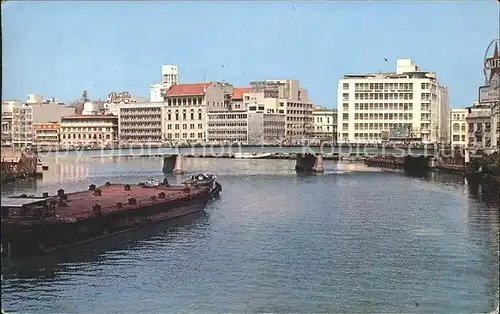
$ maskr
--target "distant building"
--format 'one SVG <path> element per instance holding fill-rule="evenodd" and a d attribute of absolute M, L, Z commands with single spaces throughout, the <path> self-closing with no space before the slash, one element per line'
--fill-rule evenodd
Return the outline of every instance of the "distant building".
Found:
<path fill-rule="evenodd" d="M 179 80 L 179 73 L 177 65 L 162 65 L 162 78 L 160 83 L 150 85 L 150 97 L 149 102 L 163 102 L 163 96 L 168 89 L 173 85 L 178 84 Z"/>
<path fill-rule="evenodd" d="M 498 105 L 490 104 L 480 104 L 476 102 L 472 106 L 468 108 L 466 119 L 468 126 L 468 147 L 474 150 L 481 149 L 487 153 L 491 153 L 498 150 L 499 146 L 498 136 L 499 130 L 496 117 L 498 117 L 498 114 L 493 114 L 498 107 Z"/>
<path fill-rule="evenodd" d="M 55 103 L 32 103 L 28 105 L 21 104 L 13 106 L 12 127 L 12 145 L 15 147 L 25 147 L 33 144 L 33 123 L 46 123 L 59 121 L 62 116 L 74 114 L 75 108 L 70 107 L 63 104 Z"/>
<path fill-rule="evenodd" d="M 33 145 L 38 147 L 42 147 L 59 148 L 59 129 L 60 125 L 59 122 L 52 122 L 48 123 L 33 123 Z"/>
<path fill-rule="evenodd" d="M 244 93 L 243 105 L 247 108 L 249 112 L 262 112 L 270 114 L 285 114 L 286 118 L 286 139 L 292 142 L 310 138 L 312 135 L 313 120 L 312 122 L 312 103 L 308 98 L 307 89 L 299 88 L 299 80 L 267 80 L 263 81 L 254 81 L 250 83 L 252 90 L 249 94 Z"/>
<path fill-rule="evenodd" d="M 323 107 L 319 106 L 315 106 L 312 111 L 313 121 L 313 133 L 314 139 L 322 141 L 336 141 L 337 135 L 337 111 L 334 109 L 327 109 Z"/>
<path fill-rule="evenodd" d="M 163 128 L 162 124 L 164 120 L 163 117 L 163 103 L 148 103 L 120 104 L 118 107 L 118 132 L 120 145 L 131 145 L 148 144 L 161 145 L 164 140 L 164 136 L 162 132 Z"/>
<path fill-rule="evenodd" d="M 166 141 L 173 142 L 182 142 L 186 143 L 191 142 L 205 142 L 205 137 L 207 120 L 206 116 L 208 112 L 221 111 L 229 111 L 231 104 L 231 97 L 233 93 L 233 86 L 228 84 L 217 82 L 209 83 L 187 84 L 176 84 L 171 86 L 166 92 L 164 96 L 164 132 Z"/>
<path fill-rule="evenodd" d="M 12 146 L 12 124 L 13 110 L 14 106 L 20 106 L 21 102 L 17 100 L 11 100 L 7 101 L 2 102 L 1 128 L 1 146 Z"/>
<path fill-rule="evenodd" d="M 91 147 L 95 148 L 104 147 L 112 147 L 118 144 L 118 117 L 113 115 L 70 115 L 61 118 L 60 127 L 60 145 L 63 147 Z"/>
<path fill-rule="evenodd" d="M 403 135 L 416 139 L 420 139 L 424 143 L 449 143 L 449 112 L 447 87 L 440 86 L 435 73 L 422 71 L 408 59 L 397 59 L 396 72 L 365 74 L 345 75 L 339 80 L 338 89 L 338 139 L 343 142 L 364 143 L 379 143 L 383 141 L 382 134 L 387 133 L 395 134 L 394 130 L 403 129 L 410 130 L 411 134 Z"/>
<path fill-rule="evenodd" d="M 41 95 L 33 94 L 28 94 L 27 97 L 26 103 L 28 104 L 39 103 L 43 102 L 43 97 Z"/>
<path fill-rule="evenodd" d="M 233 93 L 231 97 L 231 110 L 234 111 L 245 111 L 248 109 L 245 104 L 243 100 L 245 96 L 248 99 L 246 99 L 248 102 L 249 98 L 248 93 L 250 93 L 252 89 L 253 88 L 247 87 L 243 88 L 234 88 Z"/>
<path fill-rule="evenodd" d="M 467 109 L 451 109 L 450 114 L 450 124 L 451 128 L 450 132 L 451 136 L 451 145 L 456 146 L 468 147 L 468 140 L 467 123 L 466 119 L 468 111 Z"/>

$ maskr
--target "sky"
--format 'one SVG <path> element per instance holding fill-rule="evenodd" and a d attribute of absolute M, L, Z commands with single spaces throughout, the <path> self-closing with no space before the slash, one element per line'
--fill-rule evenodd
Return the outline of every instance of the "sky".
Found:
<path fill-rule="evenodd" d="M 270 79 L 299 79 L 301 87 L 308 89 L 310 101 L 331 108 L 336 107 L 338 79 L 344 74 L 370 73 L 381 71 L 395 71 L 396 58 L 410 58 L 421 70 L 436 72 L 441 85 L 448 86 L 450 107 L 457 108 L 468 106 L 477 99 L 479 86 L 484 84 L 483 67 L 485 52 L 491 40 L 499 37 L 499 18 L 497 1 L 490 0 L 449 1 L 344 1 L 308 2 L 277 1 L 269 2 L 221 1 L 217 2 L 199 1 L 122 1 L 105 1 L 2 2 L 2 47 L 3 59 L 2 100 L 25 100 L 28 93 L 40 94 L 45 98 L 54 97 L 61 102 L 70 102 L 80 97 L 85 88 L 91 99 L 106 99 L 107 93 L 127 91 L 136 96 L 149 97 L 149 85 L 161 81 L 161 64 L 175 64 L 179 66 L 180 83 L 197 83 L 205 81 L 226 81 L 238 87 L 248 86 L 250 81 Z"/>

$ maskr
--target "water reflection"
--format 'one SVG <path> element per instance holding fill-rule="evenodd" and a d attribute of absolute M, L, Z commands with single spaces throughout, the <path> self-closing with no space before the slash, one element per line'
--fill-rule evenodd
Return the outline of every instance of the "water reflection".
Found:
<path fill-rule="evenodd" d="M 133 251 L 142 250 L 149 245 L 151 238 L 163 242 L 168 241 L 168 237 L 177 232 L 187 233 L 195 229 L 208 225 L 209 215 L 205 212 L 201 212 L 196 214 L 178 218 L 170 221 L 131 231 L 127 233 L 121 234 L 83 245 L 28 259 L 18 260 L 2 257 L 2 274 L 5 280 L 33 279 L 40 280 L 54 280 L 58 274 L 68 272 L 70 268 L 87 264 L 97 264 L 104 263 L 111 255 L 125 251 Z"/>

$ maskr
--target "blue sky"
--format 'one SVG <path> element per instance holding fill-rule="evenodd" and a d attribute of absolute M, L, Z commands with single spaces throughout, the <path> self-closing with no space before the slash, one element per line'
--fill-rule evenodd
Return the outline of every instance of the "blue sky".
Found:
<path fill-rule="evenodd" d="M 309 97 L 315 103 L 335 108 L 338 79 L 344 74 L 394 70 L 396 58 L 410 58 L 423 70 L 436 71 L 441 84 L 449 86 L 450 107 L 464 107 L 476 100 L 479 86 L 484 82 L 482 67 L 485 51 L 490 41 L 498 36 L 498 4 L 493 0 L 448 1 L 447 2 L 397 1 L 265 2 L 207 2 L 203 1 L 181 2 L 106 2 L 94 1 L 20 2 L 2 3 L 3 43 L 3 79 L 2 98 L 25 100 L 28 93 L 34 93 L 68 102 L 78 98 L 86 88 L 91 99 L 105 99 L 110 91 L 128 91 L 133 95 L 149 97 L 149 85 L 160 80 L 161 64 L 178 64 L 182 83 L 202 82 L 205 74 L 206 80 L 224 80 L 238 86 L 247 86 L 249 81 L 265 79 L 299 79 L 301 86 L 309 89 Z"/>

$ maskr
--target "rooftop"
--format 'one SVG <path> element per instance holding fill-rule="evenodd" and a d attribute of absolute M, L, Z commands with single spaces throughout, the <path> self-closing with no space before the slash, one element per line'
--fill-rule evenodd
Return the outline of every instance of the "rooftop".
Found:
<path fill-rule="evenodd" d="M 242 99 L 244 93 L 249 93 L 253 90 L 252 89 L 251 87 L 247 87 L 243 88 L 234 88 L 232 96 L 232 99 Z"/>
<path fill-rule="evenodd" d="M 118 119 L 118 117 L 114 115 L 71 115 L 69 116 L 64 116 L 60 118 L 62 119 Z"/>
<path fill-rule="evenodd" d="M 212 83 L 197 83 L 195 84 L 177 84 L 173 85 L 167 90 L 165 95 L 168 96 L 200 96 L 205 94 L 206 90 L 211 84 Z"/>

